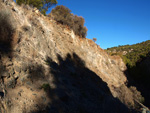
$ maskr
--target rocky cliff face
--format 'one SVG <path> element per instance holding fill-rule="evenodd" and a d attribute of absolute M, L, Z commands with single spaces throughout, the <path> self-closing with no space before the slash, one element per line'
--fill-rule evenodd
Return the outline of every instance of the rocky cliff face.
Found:
<path fill-rule="evenodd" d="M 73 31 L 68 29 L 66 26 L 60 25 L 51 19 L 42 15 L 38 11 L 27 6 L 17 6 L 14 2 L 0 3 L 0 65 L 0 72 L 1 82 L 0 93 L 1 99 L 0 103 L 1 109 L 0 107 L 1 112 L 12 113 L 31 113 L 35 112 L 70 113 L 125 113 L 130 112 L 129 107 L 134 106 L 134 99 L 140 96 L 139 91 L 136 96 L 126 85 L 127 81 L 124 72 L 127 68 L 120 57 L 112 57 L 110 56 L 90 39 L 82 38 L 74 35 Z"/>

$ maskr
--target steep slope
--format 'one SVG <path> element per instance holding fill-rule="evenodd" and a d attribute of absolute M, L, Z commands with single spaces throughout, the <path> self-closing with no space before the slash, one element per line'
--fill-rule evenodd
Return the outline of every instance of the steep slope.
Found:
<path fill-rule="evenodd" d="M 56 22 L 42 15 L 38 11 L 27 6 L 18 6 L 13 2 L 10 1 L 6 3 L 0 2 L 0 37 L 1 35 L 0 44 L 0 61 L 1 65 L 0 70 L 1 84 L 0 93 L 1 99 L 0 103 L 1 107 L 1 112 L 14 113 L 25 113 L 23 112 L 31 113 L 36 112 L 69 113 L 127 113 L 132 111 L 130 109 L 135 107 L 134 99 L 138 100 L 142 99 L 139 91 L 134 90 L 134 94 L 126 85 L 127 79 L 124 74 L 126 67 L 121 58 L 117 57 L 111 57 L 91 40 L 85 38 L 81 38 L 77 36 L 65 26 L 57 24 Z"/>

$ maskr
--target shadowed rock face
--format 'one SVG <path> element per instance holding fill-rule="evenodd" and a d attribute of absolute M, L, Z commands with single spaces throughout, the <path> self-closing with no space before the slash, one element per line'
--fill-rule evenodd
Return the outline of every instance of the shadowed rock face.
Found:
<path fill-rule="evenodd" d="M 93 41 L 86 38 L 82 39 L 74 34 L 71 30 L 69 30 L 64 26 L 56 24 L 56 22 L 44 16 L 27 6 L 21 7 L 17 6 L 13 1 L 6 4 L 0 2 L 0 22 L 0 33 L 1 37 L 0 42 L 0 58 L 1 70 L 0 74 L 1 80 L 1 88 L 4 95 L 0 102 L 1 112 L 16 113 L 37 113 L 39 112 L 46 113 L 50 112 L 55 113 L 124 113 L 133 112 L 128 108 L 134 105 L 134 98 L 133 93 L 129 90 L 125 84 L 127 80 L 123 72 L 126 68 L 121 59 L 117 57 L 110 57 L 97 45 Z"/>
<path fill-rule="evenodd" d="M 137 63 L 136 61 L 136 66 L 131 67 L 126 70 L 126 72 L 128 72 L 130 78 L 129 80 L 129 84 L 127 85 L 132 85 L 136 86 L 139 91 L 141 92 L 142 96 L 144 96 L 145 99 L 144 104 L 149 107 L 150 107 L 150 89 L 149 91 L 150 87 L 150 75 L 149 77 L 150 69 L 150 53 L 149 53 L 145 56 L 147 57 L 142 57 L 141 60 L 140 59 Z"/>

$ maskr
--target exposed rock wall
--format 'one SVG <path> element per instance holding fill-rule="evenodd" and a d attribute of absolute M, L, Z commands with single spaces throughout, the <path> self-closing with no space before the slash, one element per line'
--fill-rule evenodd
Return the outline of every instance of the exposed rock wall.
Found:
<path fill-rule="evenodd" d="M 0 2 L 0 37 L 1 35 L 0 44 L 0 60 L 1 68 L 0 66 L 1 87 L 0 91 L 4 96 L 1 95 L 1 112 L 16 113 L 50 112 L 55 113 L 129 113 L 128 104 L 134 105 L 133 94 L 126 86 L 127 79 L 124 74 L 126 67 L 121 58 L 117 57 L 111 57 L 103 50 L 91 40 L 85 38 L 81 39 L 80 37 L 74 35 L 73 31 L 68 29 L 66 26 L 60 25 L 49 18 L 42 15 L 38 11 L 27 6 L 18 6 L 13 2 L 4 3 Z"/>

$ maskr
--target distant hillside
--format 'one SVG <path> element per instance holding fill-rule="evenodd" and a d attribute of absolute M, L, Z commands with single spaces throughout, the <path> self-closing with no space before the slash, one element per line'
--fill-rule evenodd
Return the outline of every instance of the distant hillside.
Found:
<path fill-rule="evenodd" d="M 132 67 L 136 65 L 136 62 L 143 60 L 141 59 L 147 56 L 146 55 L 150 52 L 150 40 L 146 41 L 141 43 L 139 43 L 132 45 L 127 45 L 115 47 L 109 48 L 106 50 L 108 54 L 113 55 L 111 56 L 116 55 L 120 55 L 122 57 L 124 61 L 128 66 Z"/>
<path fill-rule="evenodd" d="M 121 56 L 125 63 L 127 67 L 127 72 L 134 82 L 134 85 L 143 93 L 141 94 L 145 97 L 145 101 L 146 100 L 150 100 L 150 90 L 149 92 L 150 84 L 150 52 L 150 40 L 146 41 L 141 43 L 139 43 L 132 45 L 128 45 L 115 47 L 109 48 L 106 50 L 108 54 L 112 55 L 117 55 Z M 145 102 L 145 104 L 149 106 L 150 106 L 150 102 L 146 101 Z M 133 81 L 131 84 L 133 85 Z"/>

